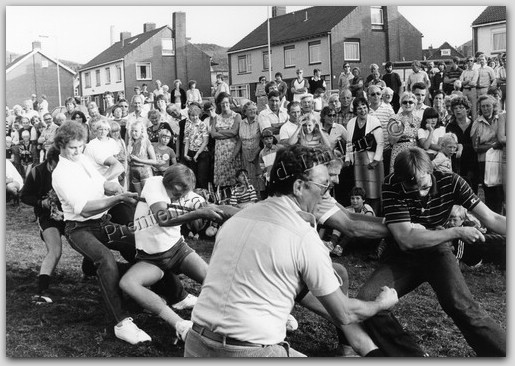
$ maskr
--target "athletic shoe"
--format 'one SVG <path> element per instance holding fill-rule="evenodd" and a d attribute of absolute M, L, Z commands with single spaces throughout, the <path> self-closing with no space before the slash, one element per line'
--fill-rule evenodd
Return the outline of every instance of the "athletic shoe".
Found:
<path fill-rule="evenodd" d="M 32 301 L 38 305 L 43 304 L 53 303 L 52 299 L 49 297 L 47 293 L 43 292 L 42 292 L 38 294 L 37 294 L 32 297 Z"/>
<path fill-rule="evenodd" d="M 477 269 L 481 267 L 482 265 L 482 259 L 480 259 L 479 262 L 475 263 L 477 264 L 471 265 L 468 267 L 471 269 Z"/>
<path fill-rule="evenodd" d="M 336 349 L 336 354 L 341 357 L 361 357 L 350 345 L 346 344 L 339 344 Z"/>
<path fill-rule="evenodd" d="M 194 307 L 197 301 L 197 297 L 193 295 L 189 294 L 188 294 L 186 298 L 177 303 L 172 305 L 173 310 L 178 310 L 191 309 Z"/>
<path fill-rule="evenodd" d="M 286 330 L 292 332 L 290 331 L 294 331 L 298 329 L 298 323 L 296 319 L 290 314 L 289 314 L 287 319 L 286 326 Z"/>
<path fill-rule="evenodd" d="M 189 331 L 192 327 L 193 326 L 193 322 L 189 320 L 184 320 L 176 323 L 176 335 L 178 339 L 184 342 L 185 342 L 186 336 Z"/>
<path fill-rule="evenodd" d="M 151 337 L 146 333 L 135 325 L 132 318 L 128 317 L 123 320 L 118 324 L 114 328 L 114 332 L 116 337 L 129 343 L 133 345 L 138 344 L 136 343 L 151 341 Z"/>

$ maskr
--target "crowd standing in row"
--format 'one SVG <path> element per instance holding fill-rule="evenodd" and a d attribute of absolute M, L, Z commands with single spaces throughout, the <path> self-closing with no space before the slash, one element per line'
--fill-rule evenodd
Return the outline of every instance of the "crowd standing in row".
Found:
<path fill-rule="evenodd" d="M 496 72 L 486 64 L 486 56 L 477 54 L 478 66 L 470 56 L 465 71 L 454 58 L 450 67 L 428 63 L 426 72 L 420 61 L 414 61 L 404 90 L 391 62 L 384 63 L 385 75 L 375 63 L 366 79 L 347 62 L 338 80 L 338 91 L 330 95 L 318 69 L 308 81 L 300 68 L 289 89 L 278 72 L 272 82 L 261 76 L 255 95 L 257 103 L 245 103 L 241 114 L 232 110 L 229 88 L 220 74 L 213 88 L 214 102 L 204 102 L 192 79 L 186 92 L 178 79 L 171 91 L 156 79 L 154 92 L 137 86 L 130 101 L 106 93 L 103 115 L 94 101 L 83 107 L 72 97 L 65 100 L 66 113 L 51 114 L 42 102 L 36 112 L 30 99 L 6 113 L 7 193 L 34 207 L 48 252 L 41 267 L 36 302 L 52 302 L 48 283 L 61 255 L 61 234 L 83 257 L 84 274 L 97 274 L 116 336 L 133 344 L 151 339 L 122 308 L 121 289 L 176 329 L 179 337 L 186 340 L 185 356 L 299 356 L 283 341 L 294 301 L 335 323 L 341 347 L 347 345 L 363 356 L 424 356 L 422 351 L 387 310 L 420 283 L 428 281 L 437 293 L 444 310 L 452 317 L 478 355 L 505 355 L 505 335 L 471 297 L 448 241 L 459 239 L 468 245 L 485 238 L 479 229 L 447 224 L 454 203 L 474 213 L 486 228 L 505 235 L 506 228 L 503 184 L 490 184 L 486 157 L 492 149 L 502 151 L 504 169 L 506 145 L 505 108 L 506 56 Z M 332 251 L 350 237 L 384 239 L 395 260 L 382 263 L 359 292 L 359 300 L 347 298 L 348 279 L 344 268 L 330 262 L 328 248 Z M 216 235 L 215 251 L 209 266 L 184 242 L 180 228 L 183 224 L 198 232 L 209 221 L 221 223 L 231 218 Z M 199 299 L 186 293 L 176 274 L 184 273 L 203 285 Z M 153 228 L 124 236 L 124 226 L 147 215 Z M 303 248 L 294 259 L 289 249 L 273 247 L 278 237 L 290 246 Z M 118 250 L 132 267 L 128 270 L 117 264 L 110 250 Z M 180 318 L 173 310 L 194 307 L 191 321 Z M 404 284 L 395 280 L 399 272 L 414 281 Z M 477 197 L 480 184 L 484 193 L 486 206 Z M 271 325 L 265 332 L 260 325 L 265 317 Z M 255 268 L 253 279 L 246 276 L 248 268 Z M 260 294 L 250 295 L 249 288 L 260 288 Z M 286 283 L 286 290 L 275 289 L 277 283 Z M 154 291 L 164 295 L 169 308 Z M 452 290 L 442 283 L 454 282 Z M 226 272 L 227 264 L 236 271 Z M 316 232 L 316 221 L 323 229 Z"/>

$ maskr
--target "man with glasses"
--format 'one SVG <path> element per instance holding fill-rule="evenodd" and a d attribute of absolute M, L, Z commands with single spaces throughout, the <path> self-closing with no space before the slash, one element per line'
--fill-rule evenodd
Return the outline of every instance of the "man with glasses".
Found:
<path fill-rule="evenodd" d="M 369 104 L 369 115 L 375 116 L 381 122 L 381 126 L 383 131 L 384 144 L 383 153 L 384 171 L 385 177 L 388 173 L 390 164 L 391 152 L 391 146 L 388 141 L 388 133 L 387 126 L 390 120 L 395 114 L 391 105 L 389 105 L 383 102 L 382 97 L 383 92 L 380 87 L 376 85 L 372 85 L 367 89 L 367 93 Z"/>
<path fill-rule="evenodd" d="M 331 314 L 334 323 L 343 331 L 362 327 L 354 324 L 394 305 L 397 300 L 395 292 L 386 287 L 371 302 L 363 302 L 348 298 L 341 288 L 342 283 L 335 273 L 328 251 L 318 236 L 314 214 L 322 196 L 330 186 L 328 170 L 320 158 L 321 154 L 296 144 L 278 152 L 271 172 L 270 191 L 271 197 L 241 211 L 226 222 L 217 234 L 215 247 L 199 297 L 192 313 L 193 328 L 186 337 L 185 357 L 300 357 L 304 355 L 290 347 L 285 340 L 287 319 L 296 301 L 327 316 Z M 369 356 L 384 354 L 369 340 L 366 351 Z"/>
<path fill-rule="evenodd" d="M 399 297 L 406 295 L 426 281 L 432 287 L 442 308 L 454 321 L 468 343 L 480 357 L 506 357 L 506 335 L 504 330 L 482 309 L 469 290 L 452 250 L 452 240 L 460 240 L 472 244 L 485 241 L 483 234 L 474 227 L 457 227 L 441 229 L 450 215 L 453 205 L 461 205 L 471 212 L 491 231 L 505 235 L 506 231 L 506 218 L 489 209 L 472 190 L 468 184 L 457 174 L 434 171 L 430 158 L 422 148 L 413 147 L 400 152 L 395 161 L 393 173 L 385 178 L 383 186 L 383 197 L 385 222 L 395 241 L 389 242 L 383 260 L 359 291 L 358 298 L 365 300 L 374 299 L 384 286 L 392 286 L 398 291 Z M 372 339 L 383 349 L 403 347 L 414 350 L 413 356 L 421 356 L 415 351 L 418 347 L 412 336 L 403 329 L 391 312 L 385 311 L 363 322 Z"/>
<path fill-rule="evenodd" d="M 348 89 L 350 85 L 350 79 L 351 81 L 354 77 L 354 76 L 351 71 L 351 67 L 349 63 L 347 62 L 346 61 L 343 65 L 343 70 L 339 76 L 338 83 L 338 87 L 340 94 L 344 89 Z"/>
<path fill-rule="evenodd" d="M 471 115 L 473 122 L 476 118 L 477 110 L 477 97 L 476 88 L 478 77 L 478 72 L 474 68 L 474 58 L 469 56 L 466 60 L 466 69 L 460 74 L 459 80 L 462 82 L 463 94 L 466 98 L 467 97 L 471 105 Z"/>

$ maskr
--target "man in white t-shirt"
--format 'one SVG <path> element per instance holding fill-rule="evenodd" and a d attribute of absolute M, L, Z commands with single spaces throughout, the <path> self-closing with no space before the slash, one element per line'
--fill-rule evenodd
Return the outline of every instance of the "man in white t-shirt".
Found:
<path fill-rule="evenodd" d="M 317 164 L 316 152 L 296 144 L 278 152 L 271 175 L 270 191 L 271 197 L 241 211 L 226 222 L 218 232 L 213 253 L 200 295 L 192 313 L 193 326 L 186 339 L 185 357 L 302 357 L 301 353 L 291 348 L 285 340 L 287 319 L 296 301 L 307 307 L 311 304 L 322 312 L 330 314 L 338 328 L 345 329 L 349 325 L 367 318 L 382 310 L 392 307 L 397 301 L 396 293 L 384 286 L 375 300 L 366 303 L 348 298 L 342 291 L 327 250 L 317 234 L 314 213 L 322 195 L 328 190 L 329 174 L 324 164 Z M 370 340 L 369 354 L 380 352 Z"/>

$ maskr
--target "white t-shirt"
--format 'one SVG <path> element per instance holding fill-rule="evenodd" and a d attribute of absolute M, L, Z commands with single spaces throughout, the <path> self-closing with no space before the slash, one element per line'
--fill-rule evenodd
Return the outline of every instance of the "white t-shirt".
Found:
<path fill-rule="evenodd" d="M 86 146 L 84 153 L 87 156 L 92 160 L 94 166 L 103 177 L 109 168 L 109 167 L 103 164 L 108 157 L 113 157 L 120 152 L 120 145 L 113 139 L 108 137 L 107 139 L 102 141 L 97 138 L 90 141 Z M 117 176 L 110 181 L 118 182 Z"/>
<path fill-rule="evenodd" d="M 438 144 L 438 140 L 446 133 L 445 127 L 441 126 L 441 127 L 436 128 L 433 133 L 431 144 L 437 145 Z M 419 128 L 418 131 L 418 139 L 426 139 L 429 135 L 429 131 L 425 129 Z M 436 154 L 439 152 L 432 149 L 428 149 L 427 152 L 432 154 Z"/>
<path fill-rule="evenodd" d="M 153 216 L 150 206 L 158 202 L 172 203 L 162 182 L 163 176 L 155 176 L 147 179 L 144 187 L 141 193 L 141 198 L 144 198 L 146 202 L 138 202 L 134 217 L 134 221 L 136 248 L 144 251 L 148 254 L 152 254 L 164 252 L 172 248 L 181 238 L 181 225 L 163 227 L 158 225 L 158 218 Z M 191 191 L 177 201 L 173 202 L 174 206 L 188 208 L 199 208 L 205 202 L 204 198 Z M 178 208 L 169 208 L 161 217 L 168 215 L 176 216 L 188 212 Z"/>
<path fill-rule="evenodd" d="M 288 121 L 281 126 L 279 136 L 279 140 L 289 139 L 294 134 L 298 127 L 298 125 L 294 123 L 293 123 L 288 120 Z"/>

